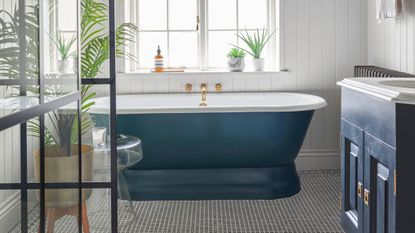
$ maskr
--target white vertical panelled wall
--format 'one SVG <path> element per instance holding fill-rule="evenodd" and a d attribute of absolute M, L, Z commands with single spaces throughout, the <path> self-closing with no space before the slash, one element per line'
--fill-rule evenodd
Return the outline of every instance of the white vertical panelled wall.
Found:
<path fill-rule="evenodd" d="M 288 70 L 288 76 L 284 78 L 283 87 L 284 91 L 304 92 L 321 96 L 327 100 L 328 106 L 322 111 L 317 111 L 314 118 L 305 143 L 297 163 L 298 167 L 307 169 L 318 168 L 340 168 L 339 160 L 340 92 L 335 82 L 353 75 L 353 66 L 366 63 L 366 5 L 366 0 L 281 0 L 281 11 L 282 60 L 283 68 Z"/>
<path fill-rule="evenodd" d="M 415 50 L 414 44 L 415 32 L 415 0 L 403 0 L 404 10 L 402 17 L 395 19 L 389 19 L 379 22 L 376 19 L 376 8 L 375 1 L 368 1 L 368 63 L 400 71 L 410 73 L 415 73 L 415 62 L 414 58 Z"/>

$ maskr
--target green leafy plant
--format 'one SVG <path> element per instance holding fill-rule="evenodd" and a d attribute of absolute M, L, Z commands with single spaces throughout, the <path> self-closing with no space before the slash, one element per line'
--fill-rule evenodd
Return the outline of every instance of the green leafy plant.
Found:
<path fill-rule="evenodd" d="M 25 77 L 32 79 L 39 79 L 39 5 L 25 6 L 25 19 L 26 21 L 25 38 L 19 36 L 20 9 L 16 6 L 11 13 L 1 9 L 0 26 L 0 76 L 12 79 L 18 79 L 20 76 L 20 54 L 19 52 L 20 40 L 25 39 L 27 49 L 26 56 Z M 96 0 L 81 0 L 81 49 L 80 53 L 81 59 L 81 67 L 80 72 L 82 78 L 94 78 L 100 73 L 104 64 L 109 58 L 109 33 L 107 32 L 108 12 L 108 6 Z M 81 85 L 81 126 L 78 125 L 78 113 L 73 109 L 59 109 L 45 115 L 45 146 L 57 150 L 58 156 L 71 156 L 72 145 L 78 143 L 78 127 L 80 127 L 82 136 L 89 131 L 93 123 L 88 112 L 91 106 L 95 104 L 91 99 L 97 95 L 91 91 L 92 85 Z M 133 24 L 125 23 L 117 27 L 116 32 L 116 53 L 117 57 L 127 57 L 135 61 L 135 56 L 124 51 L 124 47 L 128 46 L 128 42 L 134 42 L 135 35 L 138 31 L 137 27 Z M 67 40 L 58 37 L 53 40 L 59 51 L 62 59 L 71 56 L 70 49 L 77 41 L 75 37 Z M 28 123 L 28 129 L 33 137 L 40 137 L 40 127 L 38 119 L 34 119 Z M 45 95 L 58 95 L 63 90 L 59 90 L 58 85 L 50 85 L 49 88 L 55 88 L 52 90 L 45 90 Z M 39 96 L 39 88 L 35 86 L 30 86 L 27 91 L 34 96 Z"/>
<path fill-rule="evenodd" d="M 56 47 L 60 55 L 62 61 L 66 60 L 72 56 L 73 56 L 76 54 L 76 50 L 74 50 L 71 52 L 73 46 L 76 45 L 76 41 L 77 41 L 76 35 L 73 36 L 69 38 L 65 38 L 62 34 L 57 34 L 56 38 L 49 34 L 49 36 L 51 40 Z"/>
<path fill-rule="evenodd" d="M 232 48 L 228 54 L 227 56 L 233 58 L 244 58 L 246 55 L 246 53 L 241 49 L 236 48 Z"/>
<path fill-rule="evenodd" d="M 19 17 L 20 13 L 20 9 L 15 5 L 13 10 L 9 12 L 5 10 L 0 10 L 0 76 L 4 78 L 15 79 L 19 79 L 21 74 L 20 60 L 20 44 L 21 40 L 26 40 L 26 50 L 26 64 L 24 68 L 26 79 L 37 79 L 39 76 L 39 53 L 38 55 L 39 47 L 39 25 L 38 27 L 39 19 L 39 10 L 38 5 L 28 5 L 25 9 L 25 38 L 19 37 L 19 27 L 20 21 Z"/>
<path fill-rule="evenodd" d="M 237 45 L 232 45 L 234 46 L 240 49 L 241 49 L 249 54 L 254 58 L 257 59 L 261 58 L 261 54 L 265 46 L 271 38 L 275 33 L 275 29 L 272 33 L 270 33 L 264 28 L 263 28 L 261 33 L 259 29 L 257 29 L 253 36 L 249 33 L 247 29 L 245 29 L 245 33 L 236 34 L 236 36 L 240 39 L 247 45 L 249 49 L 246 49 L 241 47 Z"/>
<path fill-rule="evenodd" d="M 94 78 L 100 73 L 103 65 L 109 58 L 110 51 L 109 49 L 108 22 L 108 14 L 109 8 L 105 3 L 95 0 L 81 0 L 81 11 L 82 15 L 81 20 L 81 77 L 86 78 Z M 135 36 L 138 31 L 137 25 L 130 23 L 123 23 L 116 28 L 116 56 L 120 58 L 128 58 L 135 61 L 135 56 L 125 51 L 123 48 L 128 46 L 128 42 L 135 42 Z"/>

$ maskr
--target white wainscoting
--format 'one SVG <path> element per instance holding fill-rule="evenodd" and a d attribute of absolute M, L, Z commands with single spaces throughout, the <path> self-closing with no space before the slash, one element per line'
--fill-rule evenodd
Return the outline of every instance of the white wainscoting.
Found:
<path fill-rule="evenodd" d="M 368 63 L 391 69 L 409 73 L 415 73 L 415 45 L 415 1 L 411 0 L 403 0 L 404 10 L 403 16 L 401 18 L 385 20 L 379 23 L 376 19 L 376 14 L 375 1 L 368 1 Z"/>

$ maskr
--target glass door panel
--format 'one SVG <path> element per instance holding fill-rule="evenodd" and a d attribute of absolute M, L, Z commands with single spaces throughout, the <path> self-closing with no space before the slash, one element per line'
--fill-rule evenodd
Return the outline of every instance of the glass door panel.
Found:
<path fill-rule="evenodd" d="M 10 0 L 0 4 L 0 18 L 2 25 L 0 31 L 0 212 L 5 214 L 0 216 L 0 232 L 71 232 L 86 231 L 105 222 L 101 227 L 108 232 L 115 232 L 117 223 L 117 205 L 116 166 L 111 166 L 116 160 L 116 151 L 109 149 L 107 167 L 109 171 L 103 182 L 95 182 L 94 175 L 95 144 L 93 135 L 95 131 L 93 119 L 88 111 L 91 106 L 92 90 L 81 86 L 81 76 L 85 78 L 105 78 L 104 86 L 105 91 L 96 91 L 100 96 L 111 95 L 115 101 L 115 88 L 109 77 L 115 78 L 115 50 L 110 53 L 109 46 L 116 39 L 108 36 L 110 31 L 115 31 L 114 10 L 114 1 L 106 2 L 91 0 Z M 94 14 L 98 17 L 102 16 L 100 23 L 103 29 L 92 37 L 88 36 L 91 21 L 79 20 L 81 7 L 83 13 Z M 115 145 L 115 125 L 111 120 L 115 119 L 115 108 L 107 122 L 104 143 Z M 102 207 L 103 204 L 110 207 L 104 218 L 93 218 L 93 210 Z M 99 53 L 91 53 L 91 49 L 99 49 Z M 11 205 L 14 211 L 6 211 Z M 102 199 L 102 193 L 108 194 Z"/>

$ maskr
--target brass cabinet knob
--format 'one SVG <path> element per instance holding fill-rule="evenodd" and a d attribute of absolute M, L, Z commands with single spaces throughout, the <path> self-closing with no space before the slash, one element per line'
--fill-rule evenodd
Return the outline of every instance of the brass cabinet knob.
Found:
<path fill-rule="evenodd" d="M 369 203 L 370 191 L 366 189 L 364 191 L 364 202 L 366 206 L 369 206 Z"/>
<path fill-rule="evenodd" d="M 191 92 L 193 87 L 192 88 L 192 84 L 188 83 L 185 85 L 185 88 L 186 92 Z"/>
<path fill-rule="evenodd" d="M 221 83 L 217 83 L 215 86 L 216 91 L 218 92 L 222 92 L 222 84 Z"/>
<path fill-rule="evenodd" d="M 360 182 L 358 182 L 358 188 L 357 193 L 359 198 L 363 197 L 362 196 L 362 191 L 363 187 L 362 189 L 363 184 Z"/>

